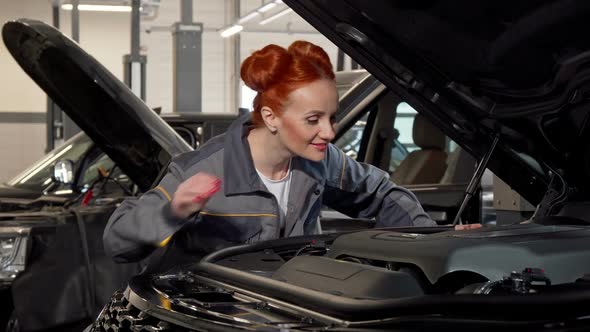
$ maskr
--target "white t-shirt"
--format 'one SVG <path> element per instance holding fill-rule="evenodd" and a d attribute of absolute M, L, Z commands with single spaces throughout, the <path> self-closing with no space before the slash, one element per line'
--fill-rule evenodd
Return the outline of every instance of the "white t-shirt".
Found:
<path fill-rule="evenodd" d="M 289 168 L 286 175 L 282 179 L 276 180 L 270 179 L 257 170 L 256 170 L 259 176 L 266 187 L 276 198 L 282 213 L 282 216 L 279 218 L 280 222 L 280 228 L 283 229 L 284 227 L 285 219 L 287 211 L 288 202 L 291 179 L 291 163 L 289 163 Z"/>

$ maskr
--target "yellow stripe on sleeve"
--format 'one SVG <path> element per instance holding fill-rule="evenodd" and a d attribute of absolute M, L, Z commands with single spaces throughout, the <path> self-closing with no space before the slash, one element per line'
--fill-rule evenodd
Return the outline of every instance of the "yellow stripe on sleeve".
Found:
<path fill-rule="evenodd" d="M 169 193 L 161 186 L 158 186 L 153 189 L 156 189 L 163 193 L 165 197 L 166 197 L 168 201 L 171 201 L 172 199 Z"/>
<path fill-rule="evenodd" d="M 172 235 L 169 236 L 158 244 L 159 247 L 165 247 L 170 241 L 172 237 Z"/>
<path fill-rule="evenodd" d="M 277 215 L 275 214 L 240 214 L 236 213 L 232 214 L 223 214 L 211 213 L 203 211 L 200 212 L 200 214 L 213 216 L 232 217 L 277 217 Z"/>
<path fill-rule="evenodd" d="M 279 217 L 275 214 L 241 214 L 237 213 L 229 214 L 224 214 L 212 213 L 201 211 L 200 214 L 212 216 L 227 217 Z M 167 245 L 170 241 L 172 237 L 172 235 L 161 241 L 158 245 L 159 247 L 163 247 Z"/>
<path fill-rule="evenodd" d="M 154 189 L 158 190 L 163 193 L 167 200 L 170 201 L 172 200 L 170 195 L 162 186 L 158 186 L 154 188 Z M 172 235 L 169 236 L 159 243 L 158 244 L 159 247 L 163 247 L 167 245 L 170 241 L 172 237 Z"/>

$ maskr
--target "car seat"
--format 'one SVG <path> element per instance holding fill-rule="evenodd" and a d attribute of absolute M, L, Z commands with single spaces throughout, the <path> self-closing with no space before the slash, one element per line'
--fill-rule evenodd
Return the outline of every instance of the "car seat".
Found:
<path fill-rule="evenodd" d="M 447 163 L 447 168 L 440 181 L 441 184 L 457 184 L 468 183 L 471 179 L 475 171 L 476 165 L 476 161 L 470 154 L 460 147 L 456 147 L 455 150 L 448 154 Z"/>
<path fill-rule="evenodd" d="M 417 114 L 414 119 L 412 135 L 414 143 L 420 148 L 411 152 L 399 165 L 392 175 L 393 182 L 400 185 L 439 183 L 447 167 L 446 161 L 447 157 L 447 153 L 445 152 L 446 138 L 443 133 L 422 115 Z"/>

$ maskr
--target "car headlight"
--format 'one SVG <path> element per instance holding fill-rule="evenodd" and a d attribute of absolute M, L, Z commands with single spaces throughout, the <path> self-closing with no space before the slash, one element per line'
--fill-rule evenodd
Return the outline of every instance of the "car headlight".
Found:
<path fill-rule="evenodd" d="M 29 240 L 30 228 L 22 227 L 0 227 L 0 286 L 6 286 L 11 284 L 18 274 L 24 270 L 26 262 L 27 245 Z"/>

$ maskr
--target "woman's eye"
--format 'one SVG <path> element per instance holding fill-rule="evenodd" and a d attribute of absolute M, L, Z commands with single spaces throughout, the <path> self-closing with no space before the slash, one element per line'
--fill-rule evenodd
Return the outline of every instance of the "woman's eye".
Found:
<path fill-rule="evenodd" d="M 307 123 L 312 124 L 317 124 L 319 120 L 319 118 L 315 117 L 311 117 L 306 119 L 307 121 Z"/>

